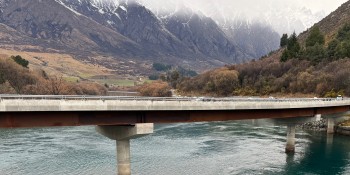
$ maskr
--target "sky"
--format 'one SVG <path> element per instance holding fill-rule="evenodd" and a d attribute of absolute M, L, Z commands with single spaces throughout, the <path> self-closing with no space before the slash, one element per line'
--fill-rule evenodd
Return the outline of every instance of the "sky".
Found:
<path fill-rule="evenodd" d="M 193 8 L 197 8 L 201 9 L 203 5 L 208 5 L 215 3 L 219 3 L 223 5 L 224 6 L 235 6 L 240 8 L 247 9 L 251 8 L 253 6 L 265 6 L 265 5 L 270 3 L 279 4 L 283 4 L 288 7 L 288 4 L 297 4 L 301 6 L 303 6 L 311 10 L 315 13 L 319 11 L 323 11 L 329 14 L 332 10 L 333 11 L 343 3 L 347 1 L 348 0 L 243 0 L 245 1 L 239 0 L 143 0 L 145 3 L 152 4 L 152 6 L 160 6 L 169 5 L 175 2 L 185 3 L 185 4 L 190 6 Z"/>
<path fill-rule="evenodd" d="M 348 0 L 294 0 L 300 4 L 302 4 L 307 7 L 311 9 L 314 12 L 320 11 L 322 10 L 326 12 L 327 13 L 329 13 L 333 11 L 343 3 L 347 1 Z"/>

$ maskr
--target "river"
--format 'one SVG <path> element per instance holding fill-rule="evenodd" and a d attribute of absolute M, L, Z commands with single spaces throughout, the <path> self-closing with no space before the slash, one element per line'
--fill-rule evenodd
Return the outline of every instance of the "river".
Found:
<path fill-rule="evenodd" d="M 220 122 L 165 125 L 156 125 L 154 134 L 131 141 L 132 170 L 133 174 L 144 175 L 227 175 L 235 174 L 244 175 L 260 174 L 275 175 L 288 174 L 292 175 L 317 174 L 350 174 L 350 138 L 341 135 L 328 136 L 324 133 L 308 132 L 297 130 L 296 151 L 294 155 L 284 154 L 286 134 L 286 126 L 259 125 L 251 121 L 240 121 L 238 122 Z M 0 129 L 0 175 L 113 175 L 116 171 L 115 142 L 96 133 L 93 127 L 61 127 L 57 128 L 15 129 Z"/>

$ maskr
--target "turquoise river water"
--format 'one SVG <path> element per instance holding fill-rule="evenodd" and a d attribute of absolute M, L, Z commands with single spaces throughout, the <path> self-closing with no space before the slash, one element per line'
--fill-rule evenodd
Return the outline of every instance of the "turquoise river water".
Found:
<path fill-rule="evenodd" d="M 296 152 L 293 156 L 284 154 L 286 134 L 286 127 L 269 125 L 262 126 L 254 124 L 250 121 L 241 121 L 239 122 L 220 122 L 165 125 L 156 125 L 154 134 L 131 141 L 132 167 L 133 174 L 142 175 L 250 175 L 258 174 L 277 175 L 291 175 L 350 174 L 350 138 L 338 135 L 328 136 L 324 133 L 316 133 L 297 130 Z M 58 128 L 16 129 L 0 129 L 0 175 L 111 175 L 116 174 L 115 142 L 97 134 L 93 127 L 60 127 Z"/>

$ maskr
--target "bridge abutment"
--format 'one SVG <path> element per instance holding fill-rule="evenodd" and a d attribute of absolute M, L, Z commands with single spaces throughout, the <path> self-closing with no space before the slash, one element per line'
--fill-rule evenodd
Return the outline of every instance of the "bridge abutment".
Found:
<path fill-rule="evenodd" d="M 144 124 L 127 125 L 123 126 L 97 126 L 96 129 L 97 132 L 113 140 L 116 140 L 117 150 L 117 163 L 118 175 L 131 175 L 130 153 L 130 139 L 134 139 L 154 133 L 153 132 L 154 125 L 150 123 L 146 123 Z"/>
<path fill-rule="evenodd" d="M 294 153 L 295 151 L 295 132 L 296 132 L 295 128 L 295 124 L 290 124 L 288 125 L 287 126 L 287 141 L 285 151 L 287 153 Z"/>

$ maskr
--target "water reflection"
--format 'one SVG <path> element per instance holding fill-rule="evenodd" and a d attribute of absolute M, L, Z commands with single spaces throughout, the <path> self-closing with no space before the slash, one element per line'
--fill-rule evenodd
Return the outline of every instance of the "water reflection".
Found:
<path fill-rule="evenodd" d="M 292 155 L 287 155 L 286 163 L 287 163 L 284 169 L 281 173 L 284 174 L 325 174 L 348 174 L 344 171 L 349 165 L 349 157 L 347 153 L 349 150 L 349 143 L 348 139 L 342 136 L 336 135 L 328 135 L 325 132 L 321 133 L 312 133 L 310 136 L 304 137 L 310 141 L 309 145 L 306 150 L 302 152 L 303 156 L 299 160 L 295 160 Z"/>

